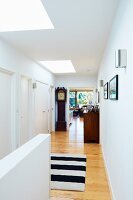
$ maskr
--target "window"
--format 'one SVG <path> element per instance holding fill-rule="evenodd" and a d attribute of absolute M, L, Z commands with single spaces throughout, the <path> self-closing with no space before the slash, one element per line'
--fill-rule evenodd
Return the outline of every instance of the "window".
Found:
<path fill-rule="evenodd" d="M 81 106 L 86 105 L 92 104 L 93 100 L 93 92 L 91 91 L 82 91 L 84 92 L 80 91 L 82 92 L 77 92 L 77 105 L 79 105 L 79 107 L 83 107 Z"/>
<path fill-rule="evenodd" d="M 70 107 L 81 107 L 85 105 L 89 105 L 93 103 L 93 91 L 70 91 L 69 96 L 70 98 L 69 99 Z"/>
<path fill-rule="evenodd" d="M 69 101 L 70 107 L 76 107 L 76 92 L 70 92 L 69 95 Z"/>

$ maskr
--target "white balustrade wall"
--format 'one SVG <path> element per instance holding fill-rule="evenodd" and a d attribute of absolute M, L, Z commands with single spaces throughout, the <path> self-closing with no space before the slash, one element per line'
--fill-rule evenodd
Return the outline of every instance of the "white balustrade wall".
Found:
<path fill-rule="evenodd" d="M 1 160 L 0 161 L 0 200 L 48 200 L 50 199 L 49 195 L 50 187 L 50 135 L 48 134 L 40 134 L 7 156 Z"/>

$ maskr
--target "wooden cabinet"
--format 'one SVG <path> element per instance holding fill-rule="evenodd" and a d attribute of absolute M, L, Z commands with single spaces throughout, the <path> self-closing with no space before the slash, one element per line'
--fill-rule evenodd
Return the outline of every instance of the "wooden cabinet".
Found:
<path fill-rule="evenodd" d="M 88 142 L 93 143 L 91 142 L 95 143 L 99 143 L 99 112 L 95 112 L 91 111 L 91 112 L 84 113 L 83 117 L 84 115 L 84 143 L 90 143 Z"/>

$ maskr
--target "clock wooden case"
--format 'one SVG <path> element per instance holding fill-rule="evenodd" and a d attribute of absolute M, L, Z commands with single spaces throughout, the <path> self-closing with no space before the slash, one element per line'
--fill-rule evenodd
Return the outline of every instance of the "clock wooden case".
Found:
<path fill-rule="evenodd" d="M 55 91 L 56 100 L 57 104 L 57 116 L 56 127 L 56 131 L 66 131 L 66 117 L 65 113 L 66 113 L 65 107 L 66 101 L 67 90 L 63 87 L 58 87 Z"/>

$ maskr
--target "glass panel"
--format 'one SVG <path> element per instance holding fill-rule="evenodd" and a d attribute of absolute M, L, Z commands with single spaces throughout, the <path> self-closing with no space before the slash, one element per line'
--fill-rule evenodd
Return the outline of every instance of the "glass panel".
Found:
<path fill-rule="evenodd" d="M 75 92 L 70 92 L 69 95 L 70 99 L 69 97 L 69 101 L 70 107 L 75 107 L 76 105 Z"/>
<path fill-rule="evenodd" d="M 80 108 L 81 107 L 84 105 L 89 105 L 93 103 L 93 91 L 85 91 L 87 92 L 83 91 L 85 92 L 77 92 L 77 106 L 78 104 Z"/>

